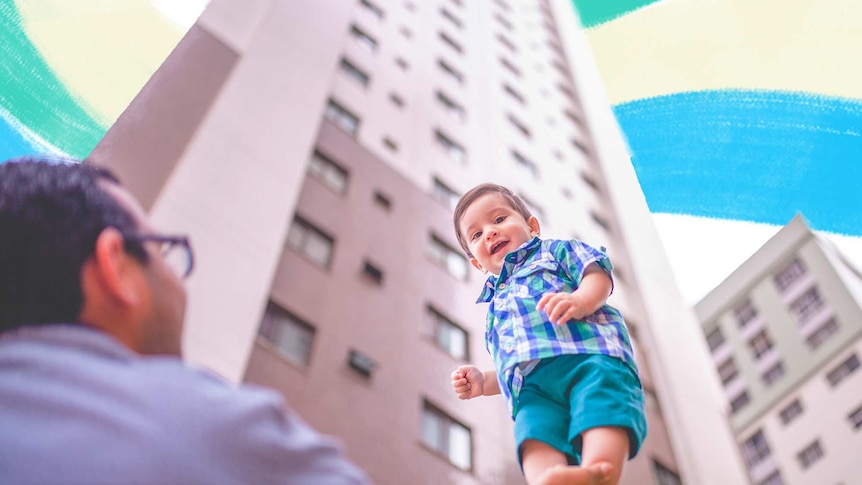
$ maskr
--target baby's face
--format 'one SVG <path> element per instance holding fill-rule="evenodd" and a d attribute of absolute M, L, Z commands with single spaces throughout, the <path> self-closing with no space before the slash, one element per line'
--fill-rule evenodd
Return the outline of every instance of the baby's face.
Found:
<path fill-rule="evenodd" d="M 535 217 L 525 220 L 500 194 L 488 193 L 476 199 L 466 210 L 460 222 L 460 229 L 472 255 L 471 262 L 478 270 L 499 274 L 506 255 L 537 235 L 539 231 L 538 222 Z"/>

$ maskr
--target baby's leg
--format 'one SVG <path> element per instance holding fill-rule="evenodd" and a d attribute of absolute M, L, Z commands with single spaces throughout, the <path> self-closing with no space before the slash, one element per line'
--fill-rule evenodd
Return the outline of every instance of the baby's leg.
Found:
<path fill-rule="evenodd" d="M 563 453 L 547 444 L 536 440 L 529 439 L 524 441 L 521 447 L 522 457 L 522 465 L 525 477 L 529 485 L 604 485 L 609 483 L 608 478 L 611 472 L 609 465 L 604 464 L 588 467 L 569 466 Z"/>
<path fill-rule="evenodd" d="M 627 430 L 621 427 L 596 427 L 582 433 L 581 465 L 586 468 L 605 463 L 609 464 L 611 469 L 610 478 L 606 483 L 616 485 L 619 481 L 626 460 L 629 454 L 629 436 Z"/>

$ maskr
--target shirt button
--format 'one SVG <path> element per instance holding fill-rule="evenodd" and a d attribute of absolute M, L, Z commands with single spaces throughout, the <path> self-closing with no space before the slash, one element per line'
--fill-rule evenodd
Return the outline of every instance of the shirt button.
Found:
<path fill-rule="evenodd" d="M 501 290 L 506 288 L 506 284 L 504 283 L 500 283 L 498 286 L 499 290 L 500 288 Z"/>

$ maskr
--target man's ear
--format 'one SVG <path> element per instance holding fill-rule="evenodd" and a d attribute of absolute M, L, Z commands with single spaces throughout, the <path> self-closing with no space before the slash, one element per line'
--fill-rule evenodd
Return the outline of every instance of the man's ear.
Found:
<path fill-rule="evenodd" d="M 531 234 L 535 237 L 539 236 L 541 232 L 539 222 L 537 218 L 532 215 L 527 221 L 530 228 Z"/>
<path fill-rule="evenodd" d="M 92 259 L 91 274 L 107 296 L 119 303 L 125 305 L 135 305 L 140 298 L 136 280 L 137 265 L 141 264 L 125 251 L 123 235 L 114 227 L 108 227 L 103 230 L 97 238 Z"/>
<path fill-rule="evenodd" d="M 487 270 L 480 264 L 476 258 L 471 257 L 470 259 L 470 263 L 477 269 L 483 273 L 487 273 Z"/>

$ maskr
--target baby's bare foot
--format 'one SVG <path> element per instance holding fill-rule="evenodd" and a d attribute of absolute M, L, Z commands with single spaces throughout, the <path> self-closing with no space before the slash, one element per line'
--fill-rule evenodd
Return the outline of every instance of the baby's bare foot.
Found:
<path fill-rule="evenodd" d="M 613 467 L 609 463 L 603 462 L 587 467 L 567 466 L 559 465 L 551 468 L 544 472 L 538 479 L 536 483 L 530 485 L 607 485 L 611 484 Z"/>

